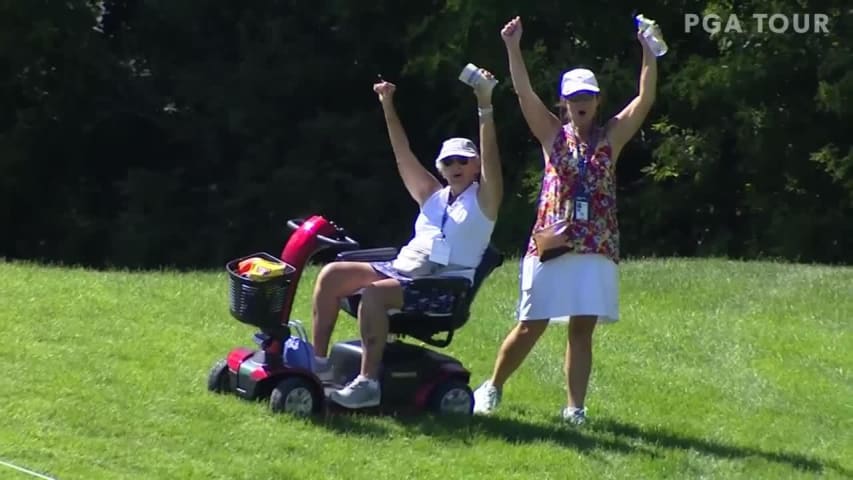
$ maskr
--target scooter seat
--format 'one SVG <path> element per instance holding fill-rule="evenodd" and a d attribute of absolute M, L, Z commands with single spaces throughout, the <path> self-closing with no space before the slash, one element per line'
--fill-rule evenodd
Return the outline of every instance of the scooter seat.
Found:
<path fill-rule="evenodd" d="M 412 286 L 428 290 L 437 290 L 445 291 L 453 295 L 454 300 L 449 312 L 436 313 L 428 311 L 402 311 L 398 309 L 389 310 L 389 333 L 404 336 L 410 336 L 437 347 L 445 347 L 451 343 L 454 331 L 462 327 L 470 318 L 470 306 L 477 292 L 485 279 L 492 271 L 503 263 L 503 255 L 491 244 L 486 250 L 475 272 L 473 284 L 464 278 L 448 278 L 426 277 L 413 280 Z M 381 248 L 368 250 L 356 250 L 339 254 L 336 261 L 385 261 L 393 259 L 396 255 L 396 248 Z M 358 308 L 361 298 L 361 292 L 341 298 L 341 308 L 353 317 L 357 317 Z M 445 332 L 445 337 L 436 339 L 435 336 Z"/>

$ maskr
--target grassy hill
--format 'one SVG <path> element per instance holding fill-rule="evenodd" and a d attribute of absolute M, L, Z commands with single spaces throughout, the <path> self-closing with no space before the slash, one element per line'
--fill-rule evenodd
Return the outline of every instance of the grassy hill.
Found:
<path fill-rule="evenodd" d="M 494 417 L 451 420 L 426 416 L 414 418 L 339 416 L 302 420 L 269 413 L 266 405 L 208 393 L 204 385 L 209 367 L 236 345 L 251 345 L 252 329 L 233 320 L 228 313 L 225 272 L 107 272 L 0 262 L 0 360 L 6 373 L 0 377 L 0 459 L 59 479 L 260 479 L 273 478 L 412 479 L 715 478 L 850 478 L 853 474 L 853 268 L 708 260 L 660 259 L 625 261 L 621 268 L 621 321 L 597 330 L 594 368 L 588 398 L 591 422 L 579 429 L 560 424 L 557 416 L 565 398 L 562 364 L 566 327 L 552 327 L 507 387 L 500 412 Z M 472 388 L 489 374 L 498 345 L 514 323 L 518 262 L 510 259 L 489 278 L 475 302 L 472 318 L 445 351 L 462 360 L 473 373 Z M 310 293 L 317 268 L 305 272 L 293 316 L 310 324 Z M 355 336 L 356 323 L 341 315 L 335 341 Z M 0 464 L 0 478 L 29 478 Z"/>

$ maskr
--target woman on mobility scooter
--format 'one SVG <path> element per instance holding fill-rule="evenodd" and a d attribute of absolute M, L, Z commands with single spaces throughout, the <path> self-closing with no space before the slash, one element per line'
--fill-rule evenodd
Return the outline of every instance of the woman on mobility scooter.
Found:
<path fill-rule="evenodd" d="M 428 299 L 408 285 L 411 279 L 424 276 L 461 276 L 471 281 L 490 240 L 503 194 L 502 175 L 491 102 L 493 82 L 480 82 L 474 90 L 478 105 L 480 136 L 480 155 L 472 141 L 465 138 L 452 138 L 444 141 L 435 162 L 437 170 L 447 182 L 445 188 L 420 162 L 411 150 L 405 131 L 395 110 L 393 99 L 396 85 L 381 80 L 373 88 L 382 106 L 392 147 L 401 178 L 420 211 L 414 223 L 414 236 L 392 262 L 333 262 L 322 269 L 316 282 L 313 297 L 313 340 L 317 376 L 325 381 L 329 370 L 327 357 L 331 335 L 337 319 L 341 299 L 363 289 L 358 317 L 363 350 L 360 374 L 352 382 L 328 395 L 332 401 L 347 408 L 377 407 L 380 403 L 379 369 L 388 331 L 388 310 L 417 311 L 427 309 L 434 311 L 449 307 L 454 299 L 439 294 Z M 490 80 L 494 76 L 481 68 L 479 73 Z"/>

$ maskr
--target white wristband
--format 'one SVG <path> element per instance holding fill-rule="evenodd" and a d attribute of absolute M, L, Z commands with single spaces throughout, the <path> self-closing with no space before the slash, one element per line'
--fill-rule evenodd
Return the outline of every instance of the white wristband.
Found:
<path fill-rule="evenodd" d="M 493 109 L 492 105 L 487 107 L 478 107 L 478 113 L 479 117 L 490 115 L 493 113 Z"/>

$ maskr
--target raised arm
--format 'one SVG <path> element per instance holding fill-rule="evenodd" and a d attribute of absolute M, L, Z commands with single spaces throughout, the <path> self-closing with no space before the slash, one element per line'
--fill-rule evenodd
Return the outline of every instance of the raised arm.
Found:
<path fill-rule="evenodd" d="M 393 102 L 393 96 L 396 88 L 394 84 L 383 81 L 374 85 L 374 90 L 378 95 L 384 114 L 390 140 L 400 175 L 406 188 L 414 200 L 422 207 L 425 201 L 435 192 L 441 188 L 441 184 L 419 161 L 412 151 L 407 136 L 395 109 Z"/>
<path fill-rule="evenodd" d="M 609 121 L 608 134 L 613 151 L 612 158 L 616 161 L 621 150 L 639 129 L 647 116 L 656 98 L 657 68 L 657 59 L 646 43 L 638 32 L 638 38 L 642 46 L 643 54 L 639 85 L 639 94 L 620 112 Z"/>
<path fill-rule="evenodd" d="M 492 103 L 492 93 L 493 87 L 486 82 L 481 82 L 480 86 L 474 90 L 477 99 L 479 120 L 480 150 L 481 160 L 480 185 L 478 196 L 479 203 L 485 215 L 492 220 L 496 220 L 503 196 L 503 184 L 501 162 L 496 137 L 496 133 Z M 481 68 L 481 74 L 487 78 L 493 78 L 493 74 Z"/>
<path fill-rule="evenodd" d="M 522 34 L 522 26 L 520 17 L 515 17 L 504 26 L 501 32 L 508 53 L 510 72 L 514 88 L 518 97 L 523 115 L 533 134 L 547 151 L 561 125 L 560 119 L 550 111 L 533 90 L 520 48 L 520 41 Z"/>

